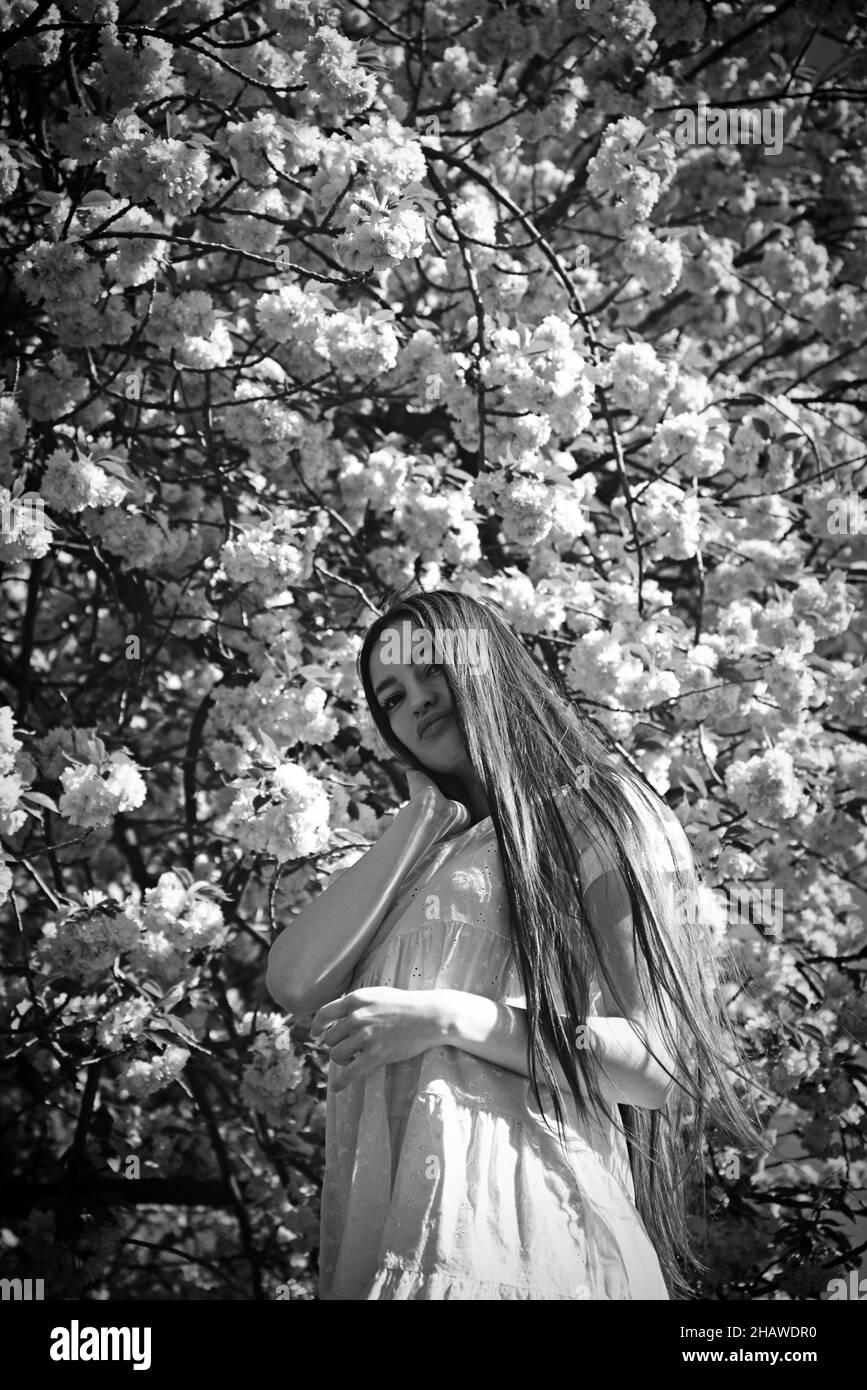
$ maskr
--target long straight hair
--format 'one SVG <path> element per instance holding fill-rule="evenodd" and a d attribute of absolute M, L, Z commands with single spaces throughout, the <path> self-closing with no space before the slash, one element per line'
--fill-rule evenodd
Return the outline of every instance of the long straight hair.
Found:
<path fill-rule="evenodd" d="M 610 744 L 606 734 L 567 697 L 561 677 L 546 673 L 493 602 L 444 589 L 425 592 L 410 584 L 386 597 L 386 607 L 365 632 L 357 666 L 372 718 L 386 745 L 406 762 L 424 772 L 452 799 L 467 799 L 459 779 L 427 769 L 394 734 L 372 688 L 370 658 L 381 632 L 407 618 L 428 633 L 449 689 L 467 755 L 486 793 L 499 846 L 510 911 L 511 938 L 525 993 L 528 1024 L 528 1070 L 535 1099 L 544 1116 L 539 1074 L 550 1092 L 561 1143 L 564 1137 L 562 1096 L 548 1051 L 550 1047 L 566 1075 L 579 1117 L 592 1119 L 590 1106 L 605 1115 L 625 1136 L 638 1210 L 656 1250 L 671 1298 L 691 1297 L 690 1276 L 707 1268 L 698 1256 L 691 1224 L 693 1198 L 703 1198 L 703 1140 L 710 1126 L 745 1149 L 765 1148 L 754 1107 L 738 1095 L 730 1072 L 747 1079 L 749 1070 L 725 1001 L 725 985 L 738 977 L 733 955 L 717 945 L 699 910 L 701 882 L 689 843 L 673 811 Z M 605 964 L 604 923 L 594 921 L 584 906 L 579 844 L 600 834 L 608 863 L 619 870 L 629 893 L 640 992 L 661 1022 L 658 1033 L 672 1067 L 657 1059 L 671 1078 L 666 1102 L 657 1109 L 621 1104 L 619 1122 L 600 1091 L 594 1046 L 576 1047 L 577 1029 L 587 1021 L 593 972 L 601 972 L 621 1014 L 628 1012 Z M 559 792 L 566 787 L 572 823 L 564 823 Z M 660 834 L 671 853 L 668 867 L 660 860 Z M 556 1008 L 551 984 L 558 986 L 567 1017 Z"/>

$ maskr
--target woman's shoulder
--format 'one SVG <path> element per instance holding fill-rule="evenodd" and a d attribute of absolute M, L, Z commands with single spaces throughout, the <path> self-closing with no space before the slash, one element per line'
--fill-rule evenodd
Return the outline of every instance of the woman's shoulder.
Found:
<path fill-rule="evenodd" d="M 689 865 L 692 859 L 692 849 L 680 819 L 661 794 L 648 786 L 638 778 L 631 775 L 623 778 L 622 783 L 625 793 L 635 807 L 639 822 L 645 829 L 652 853 L 658 856 L 658 867 L 664 867 L 670 871 Z"/>
<path fill-rule="evenodd" d="M 678 817 L 662 796 L 627 769 L 608 764 L 607 770 L 615 781 L 631 813 L 630 820 L 645 845 L 649 855 L 659 867 L 671 869 L 690 862 L 692 852 L 686 834 Z M 565 784 L 552 794 L 581 857 L 583 865 L 593 876 L 616 867 L 619 861 L 616 833 L 598 816 L 593 804 L 580 786 Z"/>

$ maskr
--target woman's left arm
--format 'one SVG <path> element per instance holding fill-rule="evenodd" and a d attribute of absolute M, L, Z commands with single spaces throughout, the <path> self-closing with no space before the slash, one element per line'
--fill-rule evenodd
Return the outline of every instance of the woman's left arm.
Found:
<path fill-rule="evenodd" d="M 659 1011 L 639 981 L 648 975 L 636 956 L 631 906 L 627 886 L 610 850 L 603 842 L 582 860 L 589 880 L 584 889 L 584 909 L 592 921 L 608 975 L 600 970 L 600 984 L 605 1015 L 584 1021 L 575 1040 L 576 1048 L 589 1047 L 598 1065 L 598 1082 L 606 1100 L 652 1109 L 664 1107 L 673 1086 L 674 1061 L 663 1041 Z M 459 991 L 436 991 L 444 1041 L 524 1075 L 530 1074 L 526 1057 L 528 1029 L 525 1009 Z M 569 1086 L 559 1063 L 551 1056 L 559 1086 Z"/>
<path fill-rule="evenodd" d="M 337 1091 L 379 1067 L 407 1060 L 436 1046 L 452 1046 L 525 1076 L 529 1075 L 527 1056 L 528 1027 L 525 1009 L 468 992 L 449 989 L 413 990 L 373 986 L 352 991 L 318 1010 L 310 1032 L 323 1035 L 323 1041 L 341 1072 L 333 1087 Z M 588 1019 L 575 1047 L 590 1047 L 599 1064 L 599 1085 L 605 1100 L 656 1109 L 664 1104 L 670 1079 L 651 1056 L 629 1019 L 616 1017 Z M 549 1053 L 559 1086 L 567 1094 L 570 1086 L 557 1058 Z M 660 1045 L 654 1042 L 654 1048 L 660 1056 Z"/>
<path fill-rule="evenodd" d="M 437 1023 L 439 1043 L 460 1048 L 488 1061 L 527 1076 L 529 1072 L 527 1057 L 528 1023 L 525 1009 L 466 992 L 446 989 L 433 991 L 428 1007 Z M 666 1071 L 655 1061 L 635 1026 L 637 1021 L 619 1016 L 588 1019 L 575 1043 L 576 1048 L 589 1047 L 598 1063 L 600 1088 L 606 1100 L 652 1109 L 659 1108 L 665 1104 L 672 1082 Z M 561 1065 L 549 1048 L 558 1085 L 568 1093 L 569 1085 Z M 667 1063 L 667 1056 L 660 1039 L 650 1038 L 653 1051 Z"/>
<path fill-rule="evenodd" d="M 526 1010 L 465 991 L 446 989 L 418 990 L 370 987 L 352 992 L 318 1010 L 313 1031 L 326 1027 L 333 1060 L 345 1068 L 336 1090 L 376 1067 L 404 1060 L 437 1045 L 453 1046 L 525 1076 L 529 1075 L 527 1056 L 528 1028 Z M 627 887 L 611 856 L 604 854 L 584 861 L 592 867 L 584 893 L 584 910 L 591 916 L 608 975 L 599 972 L 605 1016 L 585 1020 L 575 1041 L 576 1048 L 589 1047 L 596 1061 L 598 1083 L 606 1101 L 653 1109 L 664 1107 L 673 1084 L 674 1062 L 662 1039 L 658 1013 L 641 987 L 635 949 L 632 915 Z M 559 1061 L 548 1049 L 559 1087 L 570 1088 Z"/>

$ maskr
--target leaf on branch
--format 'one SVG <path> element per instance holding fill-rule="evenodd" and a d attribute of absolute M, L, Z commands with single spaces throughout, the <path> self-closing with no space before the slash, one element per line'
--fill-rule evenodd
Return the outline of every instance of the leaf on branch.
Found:
<path fill-rule="evenodd" d="M 54 812 L 56 814 L 60 814 L 57 805 L 52 798 L 42 793 L 27 790 L 20 796 L 23 802 L 32 802 L 44 807 Z"/>
<path fill-rule="evenodd" d="M 173 1016 L 168 1016 L 153 1023 L 146 1033 L 157 1045 L 164 1046 L 163 1040 L 153 1035 L 161 1030 L 166 1030 L 183 1039 L 186 1045 L 194 1049 L 209 1055 L 209 1050 L 200 1044 L 191 1029 L 179 1019 Z"/>
<path fill-rule="evenodd" d="M 168 1014 L 183 997 L 187 988 L 187 982 L 183 981 L 171 988 L 160 1001 L 160 1005 L 164 1013 Z"/>
<path fill-rule="evenodd" d="M 272 760 L 274 767 L 283 761 L 283 754 L 277 746 L 274 740 L 269 734 L 258 728 L 257 732 L 267 753 Z"/>
<path fill-rule="evenodd" d="M 687 778 L 701 793 L 703 797 L 707 798 L 708 794 L 708 790 L 706 782 L 697 769 L 691 766 L 685 765 L 681 765 L 680 770 L 681 774 Z"/>

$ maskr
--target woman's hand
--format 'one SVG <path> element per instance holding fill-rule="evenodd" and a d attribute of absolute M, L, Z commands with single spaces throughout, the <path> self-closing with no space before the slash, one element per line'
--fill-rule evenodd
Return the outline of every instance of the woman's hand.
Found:
<path fill-rule="evenodd" d="M 311 1023 L 311 1033 L 318 1034 L 325 1030 L 322 1042 L 329 1048 L 331 1060 L 342 1068 L 340 1079 L 333 1084 L 332 1090 L 339 1091 L 356 1079 L 388 1064 L 408 1060 L 444 1041 L 444 1030 L 435 990 L 410 990 L 388 987 L 372 986 L 354 990 L 320 1008 Z"/>
<path fill-rule="evenodd" d="M 446 822 L 446 833 L 463 830 L 469 825 L 470 814 L 466 806 L 461 802 L 447 798 L 429 775 L 401 761 L 397 764 L 407 777 L 409 796 L 410 800 L 425 796 L 430 797 L 433 806 Z"/>
<path fill-rule="evenodd" d="M 410 798 L 416 797 L 429 788 L 439 797 L 442 795 L 432 778 L 426 773 L 406 764 L 400 764 L 401 768 L 407 779 Z"/>

